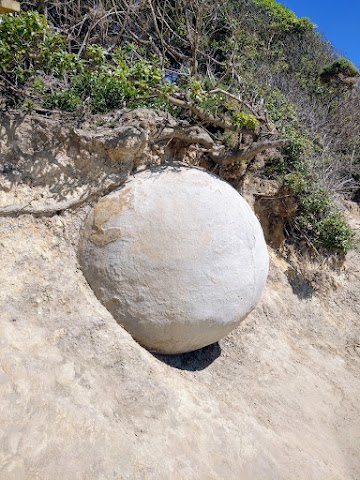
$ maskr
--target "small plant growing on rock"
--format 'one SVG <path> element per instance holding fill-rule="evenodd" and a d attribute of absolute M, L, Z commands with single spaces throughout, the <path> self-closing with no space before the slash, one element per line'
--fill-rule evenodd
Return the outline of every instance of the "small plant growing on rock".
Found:
<path fill-rule="evenodd" d="M 320 79 L 322 83 L 326 84 L 335 85 L 341 85 L 350 87 L 354 87 L 358 82 L 360 75 L 359 71 L 351 61 L 346 58 L 342 57 L 337 59 L 330 64 L 324 67 L 320 75 Z"/>
<path fill-rule="evenodd" d="M 56 109 L 69 112 L 75 112 L 82 102 L 81 98 L 71 89 L 65 89 L 57 91 L 45 96 L 43 103 L 46 108 L 52 109 Z"/>

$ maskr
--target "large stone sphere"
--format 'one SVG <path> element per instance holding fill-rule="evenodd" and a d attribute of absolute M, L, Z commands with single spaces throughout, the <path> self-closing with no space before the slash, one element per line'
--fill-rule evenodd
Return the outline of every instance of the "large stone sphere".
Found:
<path fill-rule="evenodd" d="M 100 301 L 120 324 L 142 345 L 152 351 L 171 354 L 188 352 L 210 344 L 225 336 L 244 319 L 259 301 L 268 274 L 268 253 L 260 224 L 246 201 L 228 184 L 213 175 L 194 168 L 172 167 L 149 169 L 135 175 L 125 186 L 102 198 L 96 205 L 86 220 L 80 246 L 80 262 L 86 279 Z"/>

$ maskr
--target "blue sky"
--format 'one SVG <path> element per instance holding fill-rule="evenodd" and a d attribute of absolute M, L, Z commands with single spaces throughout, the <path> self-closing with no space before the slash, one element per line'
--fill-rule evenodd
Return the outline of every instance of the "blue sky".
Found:
<path fill-rule="evenodd" d="M 343 55 L 347 57 L 360 68 L 360 0 L 344 0 L 341 2 L 333 0 L 278 0 L 296 13 L 297 16 L 308 17 L 318 26 L 318 31 L 322 33 L 334 46 Z"/>

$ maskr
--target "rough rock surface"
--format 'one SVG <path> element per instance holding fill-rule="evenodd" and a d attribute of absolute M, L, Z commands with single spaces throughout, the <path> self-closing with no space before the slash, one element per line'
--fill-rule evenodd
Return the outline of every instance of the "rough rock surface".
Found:
<path fill-rule="evenodd" d="M 182 160 L 184 156 L 189 156 L 187 146 L 211 147 L 214 142 L 202 128 L 177 123 L 169 114 L 152 110 L 138 109 L 131 111 L 119 111 L 89 122 L 79 123 L 64 116 L 47 119 L 41 116 L 28 117 L 20 114 L 1 114 L 0 129 L 0 214 L 27 213 L 52 213 L 76 207 L 120 186 L 134 169 L 142 165 L 154 165 L 170 159 Z M 177 145 L 181 141 L 181 148 Z"/>
<path fill-rule="evenodd" d="M 350 253 L 342 270 L 332 272 L 324 265 L 303 259 L 299 271 L 272 252 L 268 281 L 260 304 L 236 330 L 217 344 L 189 354 L 170 356 L 153 356 L 137 344 L 115 321 L 93 294 L 79 268 L 76 253 L 79 231 L 89 208 L 85 203 L 80 209 L 67 210 L 50 216 L 9 215 L 0 219 L 0 478 L 6 480 L 195 480 L 358 480 L 360 468 L 360 369 L 360 266 L 360 254 L 354 250 Z M 360 211 L 352 204 L 350 214 L 353 227 L 360 230 Z M 31 157 L 25 166 L 30 171 Z"/>
<path fill-rule="evenodd" d="M 260 224 L 248 204 L 229 184 L 202 170 L 179 165 L 147 169 L 133 176 L 124 187 L 104 197 L 96 204 L 87 221 L 80 249 L 80 262 L 86 278 L 98 298 L 120 324 L 142 345 L 152 351 L 164 353 L 184 353 L 212 344 L 232 331 L 259 302 L 268 272 L 268 253 Z"/>

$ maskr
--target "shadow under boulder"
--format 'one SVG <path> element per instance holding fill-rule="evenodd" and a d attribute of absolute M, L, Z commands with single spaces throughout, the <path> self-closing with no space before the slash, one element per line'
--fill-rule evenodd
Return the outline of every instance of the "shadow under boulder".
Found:
<path fill-rule="evenodd" d="M 194 351 L 186 353 L 174 355 L 157 354 L 153 353 L 154 357 L 166 364 L 177 369 L 191 371 L 200 371 L 205 369 L 217 359 L 221 354 L 221 350 L 220 346 L 218 342 L 217 342 L 210 345 Z"/>

